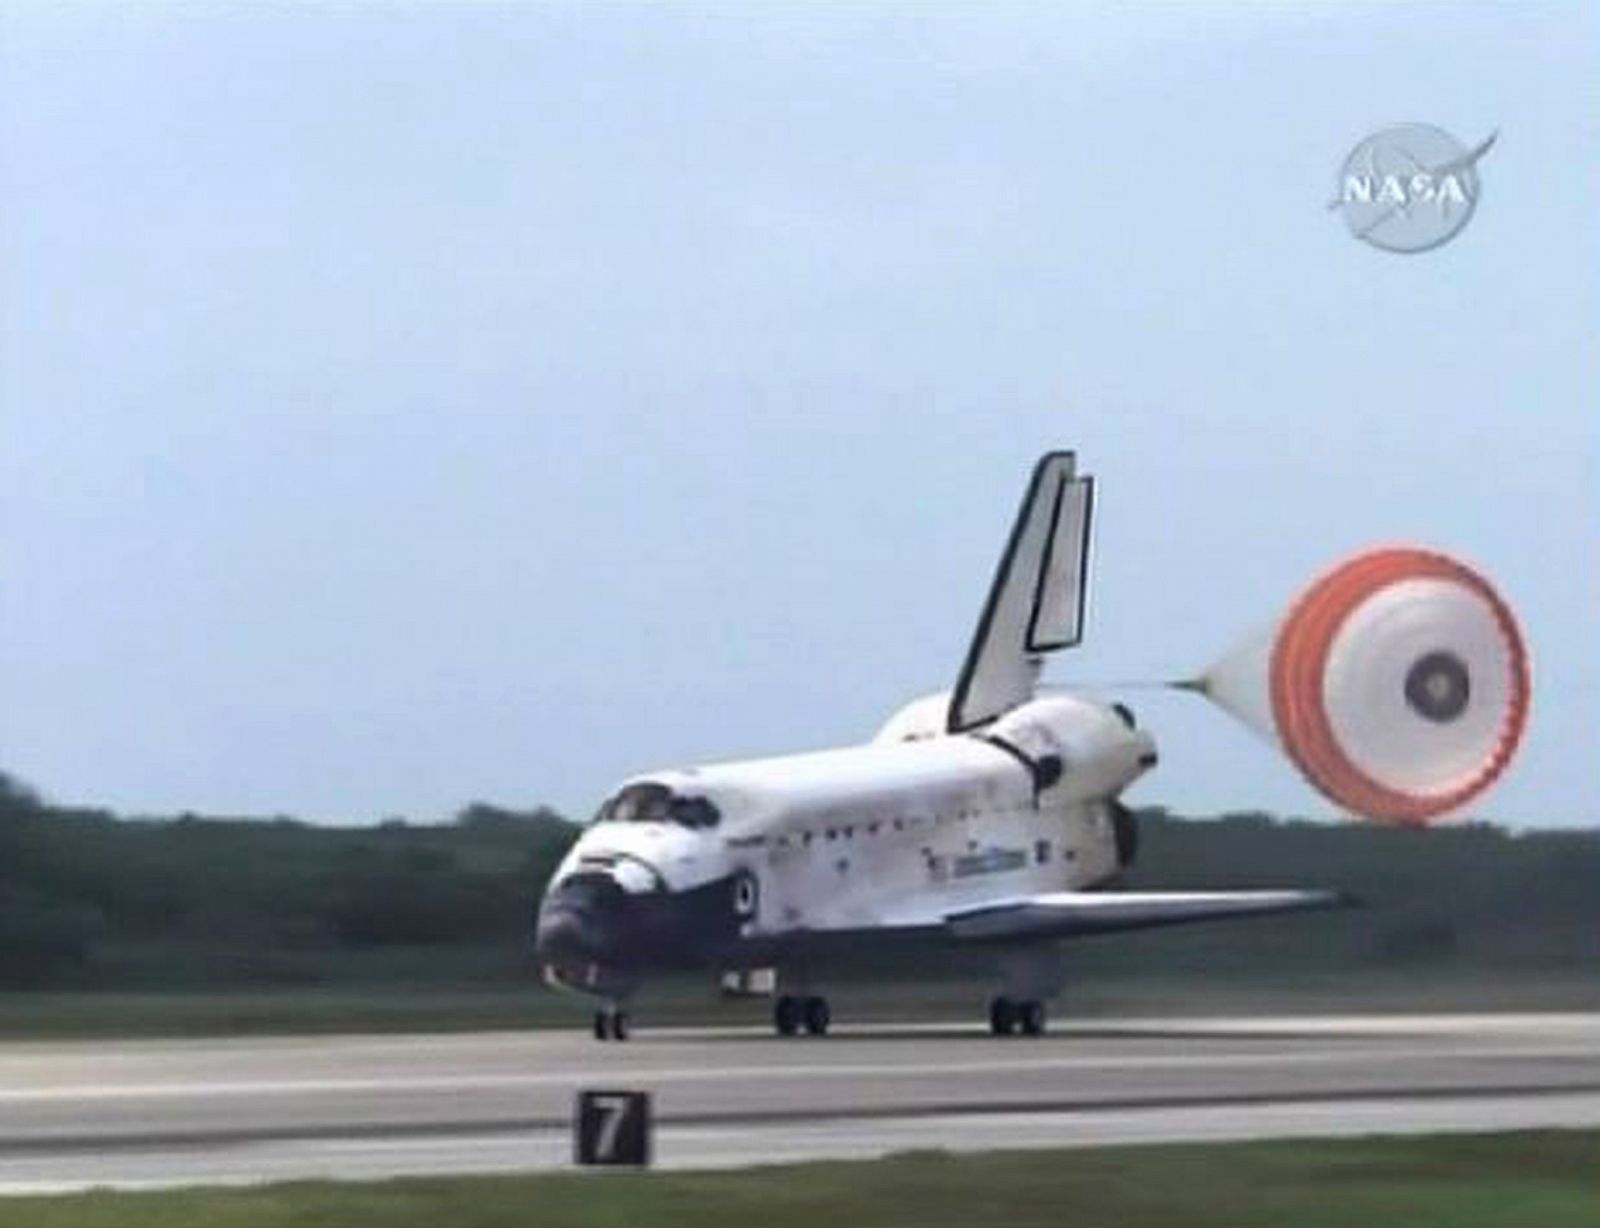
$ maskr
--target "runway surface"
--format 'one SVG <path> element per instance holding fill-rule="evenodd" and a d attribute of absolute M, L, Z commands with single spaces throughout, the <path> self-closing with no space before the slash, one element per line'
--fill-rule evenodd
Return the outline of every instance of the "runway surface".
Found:
<path fill-rule="evenodd" d="M 756 1030 L 642 1030 L 627 1044 L 598 1044 L 581 1033 L 547 1032 L 0 1045 L 0 1192 L 54 1191 L 98 1185 L 137 1186 L 548 1169 L 570 1164 L 572 1101 L 579 1088 L 642 1089 L 654 1093 L 659 1167 L 714 1167 L 829 1157 L 860 1158 L 916 1147 L 966 1149 L 1553 1126 L 1600 1126 L 1600 1015 L 1542 1015 L 1064 1021 L 1041 1039 L 1002 1039 L 946 1026 L 841 1027 L 829 1038 L 779 1040 Z"/>

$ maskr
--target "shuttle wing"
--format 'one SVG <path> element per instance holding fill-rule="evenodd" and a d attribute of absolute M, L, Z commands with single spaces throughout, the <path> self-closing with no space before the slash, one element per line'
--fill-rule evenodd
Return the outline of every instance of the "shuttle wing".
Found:
<path fill-rule="evenodd" d="M 1203 892 L 1068 892 L 1046 893 L 947 914 L 944 927 L 953 937 L 972 940 L 1042 939 L 1342 906 L 1353 902 L 1338 892 L 1310 890 L 1248 890 Z"/>
<path fill-rule="evenodd" d="M 1075 645 L 1081 640 L 1087 583 L 1088 549 L 1093 497 L 1093 479 L 1076 475 L 1073 452 L 1052 452 L 1039 459 L 998 567 L 965 662 L 950 701 L 946 728 L 953 733 L 980 726 L 1031 698 L 1044 655 Z"/>

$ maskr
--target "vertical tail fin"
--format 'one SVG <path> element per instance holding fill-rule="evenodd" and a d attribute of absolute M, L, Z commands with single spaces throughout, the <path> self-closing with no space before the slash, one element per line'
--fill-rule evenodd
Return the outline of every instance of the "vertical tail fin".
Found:
<path fill-rule="evenodd" d="M 999 564 L 965 662 L 950 700 L 947 727 L 952 733 L 980 726 L 1032 697 L 1045 655 L 1078 644 L 1082 638 L 1088 575 L 1088 552 L 1093 500 L 1093 478 L 1076 474 L 1074 453 L 1062 451 L 1045 454 L 1036 465 Z"/>

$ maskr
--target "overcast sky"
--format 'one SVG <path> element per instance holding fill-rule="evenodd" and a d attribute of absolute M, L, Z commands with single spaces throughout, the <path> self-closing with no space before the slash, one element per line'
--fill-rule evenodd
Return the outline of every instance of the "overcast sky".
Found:
<path fill-rule="evenodd" d="M 1458 552 L 1491 573 L 1520 613 L 1537 658 L 1534 723 L 1522 757 L 1477 813 L 1519 825 L 1597 822 L 1600 292 L 1600 11 L 1591 5 L 1076 8 L 32 5 L 11 3 L 0 18 L 0 765 L 53 797 L 146 812 L 292 813 L 328 821 L 443 816 L 473 797 L 587 813 L 616 778 L 645 768 L 862 740 L 906 697 L 952 683 L 1027 468 L 1044 447 L 1072 446 L 1101 482 L 1089 643 L 1051 667 L 1059 682 L 1187 674 L 1271 619 L 1316 570 L 1373 541 L 1416 540 Z M 1360 244 L 1327 207 L 1346 151 L 1374 130 L 1405 119 L 1438 124 L 1472 145 L 1497 129 L 1476 216 L 1453 243 L 1419 256 Z M 1131 797 L 1195 811 L 1251 805 L 1332 813 L 1267 746 L 1190 697 L 1137 694 L 1164 763 Z"/>

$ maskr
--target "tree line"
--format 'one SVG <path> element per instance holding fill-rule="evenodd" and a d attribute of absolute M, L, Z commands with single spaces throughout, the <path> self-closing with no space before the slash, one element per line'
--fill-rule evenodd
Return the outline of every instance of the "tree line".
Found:
<path fill-rule="evenodd" d="M 580 829 L 549 808 L 515 810 L 476 801 L 446 823 L 387 822 L 374 826 L 321 826 L 284 818 L 126 818 L 101 810 L 53 804 L 0 773 L 0 987 L 94 988 L 288 984 L 484 982 L 529 977 L 532 916 L 540 889 Z M 1288 820 L 1254 812 L 1196 821 L 1151 808 L 1139 812 L 1142 851 L 1127 884 L 1132 887 L 1325 886 L 1353 893 L 1365 906 L 1352 912 L 1287 918 L 1275 925 L 1203 927 L 1178 935 L 1095 940 L 1083 959 L 1104 966 L 1189 959 L 1244 975 L 1312 965 L 1329 969 L 1445 962 L 1485 970 L 1592 971 L 1600 954 L 1600 829 L 1513 832 L 1483 823 L 1420 831 Z M 933 957 L 937 966 L 960 970 L 961 957 Z"/>

